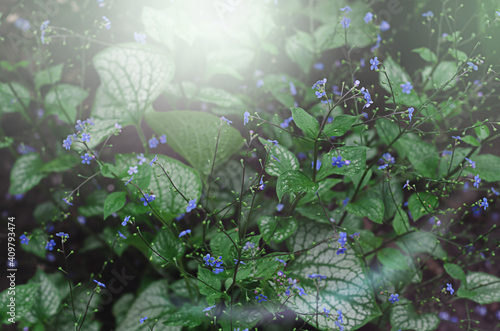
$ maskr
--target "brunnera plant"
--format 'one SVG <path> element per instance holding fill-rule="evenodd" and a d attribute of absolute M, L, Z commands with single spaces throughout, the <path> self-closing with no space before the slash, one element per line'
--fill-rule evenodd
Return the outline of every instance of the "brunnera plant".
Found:
<path fill-rule="evenodd" d="M 409 3 L 392 0 L 373 3 L 365 1 L 172 1 L 160 4 L 150 1 L 129 8 L 110 1 L 99 0 L 82 8 L 60 3 L 38 15 L 6 6 L 1 27 L 12 30 L 3 40 L 14 53 L 2 55 L 0 88 L 2 123 L 0 146 L 11 166 L 6 216 L 29 208 L 29 217 L 19 216 L 16 231 L 21 249 L 17 270 L 30 270 L 16 287 L 16 318 L 2 311 L 2 323 L 30 330 L 219 330 L 313 329 L 322 330 L 436 330 L 441 322 L 468 329 L 499 302 L 497 206 L 500 175 L 495 91 L 498 84 L 498 59 L 486 40 L 498 37 L 500 15 L 492 0 L 461 5 L 450 1 Z M 459 27 L 464 11 L 472 11 L 476 27 Z M 421 41 L 406 40 L 412 28 L 422 30 Z M 11 295 L 7 289 L 0 296 L 4 308 Z M 83 18 L 85 25 L 71 21 Z"/>

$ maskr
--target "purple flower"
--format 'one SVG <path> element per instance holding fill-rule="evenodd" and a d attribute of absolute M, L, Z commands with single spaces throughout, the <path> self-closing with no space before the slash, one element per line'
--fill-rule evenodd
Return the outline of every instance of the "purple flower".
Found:
<path fill-rule="evenodd" d="M 143 164 L 147 161 L 146 158 L 145 158 L 143 153 L 139 153 L 141 154 L 136 155 L 136 157 L 138 161 L 137 160 L 138 164 L 138 165 L 142 165 Z"/>
<path fill-rule="evenodd" d="M 346 7 L 340 9 L 340 11 L 346 11 L 348 14 L 348 12 L 352 12 L 352 11 L 351 7 L 347 6 L 344 6 Z"/>
<path fill-rule="evenodd" d="M 204 309 L 203 308 L 203 312 L 209 311 L 217 306 L 215 305 L 211 306 L 210 306 Z"/>
<path fill-rule="evenodd" d="M 104 25 L 107 30 L 111 29 L 111 22 L 106 16 L 102 16 L 102 17 L 105 22 L 105 24 Z"/>
<path fill-rule="evenodd" d="M 67 198 L 63 198 L 63 201 L 67 204 L 71 206 L 73 206 L 73 202 L 72 204 Z"/>
<path fill-rule="evenodd" d="M 83 141 L 81 142 L 89 142 L 91 137 L 90 138 L 90 134 L 88 133 L 83 133 L 82 136 L 81 140 Z"/>
<path fill-rule="evenodd" d="M 40 29 L 41 31 L 41 40 L 42 44 L 49 44 L 47 43 L 45 41 L 45 34 L 47 29 L 50 22 L 49 20 L 42 22 Z"/>
<path fill-rule="evenodd" d="M 135 166 L 130 166 L 128 171 L 126 172 L 130 175 L 134 175 L 133 174 L 138 172 L 138 167 L 137 165 Z"/>
<path fill-rule="evenodd" d="M 149 165 L 152 166 L 154 162 L 156 162 L 158 159 L 156 154 L 155 157 L 150 161 Z"/>
<path fill-rule="evenodd" d="M 166 144 L 167 140 L 166 136 L 164 133 L 161 137 L 160 135 L 160 143 L 162 144 Z"/>
<path fill-rule="evenodd" d="M 313 65 L 314 69 L 319 70 L 317 71 L 322 71 L 324 68 L 324 64 L 320 62 L 316 63 Z"/>
<path fill-rule="evenodd" d="M 410 121 L 412 120 L 413 112 L 414 112 L 414 108 L 412 107 L 411 107 L 407 109 L 408 113 L 408 114 Z"/>
<path fill-rule="evenodd" d="M 281 212 L 283 210 L 284 206 L 284 204 L 279 204 L 276 206 L 276 210 L 279 212 Z"/>
<path fill-rule="evenodd" d="M 290 81 L 289 83 L 290 89 L 290 91 L 293 96 L 297 95 L 297 91 L 295 85 L 294 86 L 293 82 Z"/>
<path fill-rule="evenodd" d="M 266 186 L 263 181 L 263 176 L 262 176 L 259 183 L 259 190 L 264 190 Z"/>
<path fill-rule="evenodd" d="M 479 188 L 479 185 L 481 181 L 481 179 L 478 174 L 474 177 L 474 182 L 473 186 L 477 188 Z"/>
<path fill-rule="evenodd" d="M 478 66 L 471 62 L 467 62 L 468 67 L 469 66 L 468 68 L 470 68 L 476 71 L 478 71 Z"/>
<path fill-rule="evenodd" d="M 423 18 L 424 17 L 430 18 L 434 16 L 433 12 L 432 11 L 428 11 L 428 12 L 422 14 Z"/>
<path fill-rule="evenodd" d="M 131 178 L 125 182 L 125 186 L 129 184 L 133 179 L 133 176 L 131 176 Z"/>
<path fill-rule="evenodd" d="M 149 147 L 153 149 L 154 148 L 156 148 L 158 146 L 159 142 L 157 138 L 153 136 L 149 141 Z"/>
<path fill-rule="evenodd" d="M 229 125 L 233 122 L 229 120 L 223 116 L 222 115 L 221 120 L 225 121 L 228 125 Z"/>
<path fill-rule="evenodd" d="M 475 162 L 468 158 L 465 158 L 465 160 L 467 160 L 472 168 L 476 168 L 476 162 Z"/>
<path fill-rule="evenodd" d="M 122 130 L 122 127 L 119 123 L 115 123 L 115 129 L 119 132 L 123 131 Z"/>
<path fill-rule="evenodd" d="M 459 136 L 452 136 L 452 138 L 457 140 L 461 140 L 463 139 Z"/>
<path fill-rule="evenodd" d="M 409 180 L 407 180 L 405 186 L 404 184 L 403 188 L 404 190 L 407 186 L 409 190 L 410 188 Z"/>

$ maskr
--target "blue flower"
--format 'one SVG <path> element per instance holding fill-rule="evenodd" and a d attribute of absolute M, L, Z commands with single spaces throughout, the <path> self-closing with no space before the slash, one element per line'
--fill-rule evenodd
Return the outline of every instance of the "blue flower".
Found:
<path fill-rule="evenodd" d="M 323 308 L 323 310 L 326 316 L 329 316 L 330 310 L 328 310 L 325 308 Z"/>
<path fill-rule="evenodd" d="M 93 281 L 99 286 L 105 288 L 106 288 L 105 284 L 102 283 L 94 279 Z"/>
<path fill-rule="evenodd" d="M 63 239 L 69 239 L 69 234 L 62 232 L 58 232 L 60 233 L 56 233 L 56 236 L 58 236 L 62 238 Z"/>
<path fill-rule="evenodd" d="M 341 19 L 341 24 L 344 29 L 348 28 L 350 24 L 351 20 L 350 18 L 343 17 L 342 21 Z"/>
<path fill-rule="evenodd" d="M 156 154 L 155 157 L 150 161 L 149 165 L 152 166 L 154 162 L 156 162 L 158 159 Z"/>
<path fill-rule="evenodd" d="M 250 250 L 254 248 L 255 248 L 255 244 L 251 242 L 246 242 L 242 249 L 244 250 L 242 251 Z"/>
<path fill-rule="evenodd" d="M 340 246 L 344 247 L 347 241 L 347 233 L 345 232 L 341 232 L 340 231 L 339 236 L 338 242 Z"/>
<path fill-rule="evenodd" d="M 19 239 L 20 239 L 22 245 L 23 244 L 27 245 L 29 244 L 29 240 L 31 240 L 24 234 L 22 235 L 21 235 Z"/>
<path fill-rule="evenodd" d="M 389 300 L 389 302 L 394 303 L 399 301 L 399 294 L 391 294 Z"/>
<path fill-rule="evenodd" d="M 476 162 L 471 160 L 472 159 L 466 158 L 464 159 L 467 160 L 472 168 L 476 168 Z"/>
<path fill-rule="evenodd" d="M 72 135 L 68 135 L 66 139 L 64 140 L 63 141 L 63 147 L 68 150 L 70 150 L 71 146 L 73 142 L 73 137 Z"/>
<path fill-rule="evenodd" d="M 344 207 L 348 204 L 349 198 L 350 197 L 346 197 L 343 201 L 343 205 Z"/>
<path fill-rule="evenodd" d="M 280 124 L 280 127 L 284 129 L 284 128 L 288 127 L 290 122 L 293 121 L 293 117 L 288 117 L 290 118 L 285 119 L 283 123 Z"/>
<path fill-rule="evenodd" d="M 383 33 L 384 32 L 390 29 L 390 25 L 387 21 L 383 20 L 380 25 L 380 29 Z"/>
<path fill-rule="evenodd" d="M 129 184 L 133 179 L 133 176 L 131 176 L 131 178 L 125 182 L 125 186 Z"/>
<path fill-rule="evenodd" d="M 322 71 L 324 68 L 324 64 L 320 62 L 316 63 L 313 65 L 314 69 L 319 70 L 317 71 Z"/>
<path fill-rule="evenodd" d="M 123 239 L 127 239 L 127 237 L 123 235 L 119 230 L 118 232 L 119 236 L 123 238 Z"/>
<path fill-rule="evenodd" d="M 495 187 L 491 187 L 492 192 L 496 195 L 499 196 L 500 194 L 500 192 L 497 191 L 493 188 Z"/>
<path fill-rule="evenodd" d="M 336 157 L 338 158 L 332 157 L 332 166 L 340 168 L 345 165 L 347 164 L 347 165 L 349 164 L 347 160 L 346 161 L 342 160 L 342 157 L 340 156 Z"/>
<path fill-rule="evenodd" d="M 267 300 L 267 296 L 263 295 L 264 294 L 260 294 L 254 298 L 258 300 L 258 304 L 259 303 L 264 301 L 265 303 Z"/>
<path fill-rule="evenodd" d="M 147 162 L 146 158 L 145 158 L 143 153 L 139 153 L 141 154 L 136 155 L 136 157 L 138 161 L 138 165 L 141 165 L 145 163 L 146 162 Z"/>
<path fill-rule="evenodd" d="M 283 260 L 278 258 L 275 258 L 275 261 L 277 261 L 281 263 L 283 263 L 284 267 L 285 266 L 287 265 L 286 261 Z"/>
<path fill-rule="evenodd" d="M 115 123 L 115 129 L 119 132 L 121 132 L 122 127 L 119 123 Z"/>
<path fill-rule="evenodd" d="M 364 16 L 364 20 L 366 24 L 367 23 L 371 22 L 373 18 L 373 14 L 370 12 L 369 12 Z"/>
<path fill-rule="evenodd" d="M 92 159 L 88 154 L 88 153 L 83 154 L 85 155 L 81 155 L 82 163 L 83 164 L 90 164 L 90 162 Z"/>
<path fill-rule="evenodd" d="M 190 229 L 186 229 L 188 230 L 181 231 L 178 237 L 179 237 L 179 238 L 188 234 L 189 233 L 191 233 L 191 230 Z"/>
<path fill-rule="evenodd" d="M 243 262 L 236 259 L 232 259 L 236 262 L 234 262 L 235 265 L 238 264 L 238 260 L 240 264 L 246 265 L 247 264 Z"/>
<path fill-rule="evenodd" d="M 121 224 L 122 226 L 126 226 L 126 225 L 129 221 L 131 216 L 130 215 L 126 217 L 125 217 L 122 223 Z"/>
<path fill-rule="evenodd" d="M 245 111 L 244 116 L 244 125 L 248 124 L 249 122 L 250 113 L 247 111 Z"/>
<path fill-rule="evenodd" d="M 262 176 L 259 183 L 259 190 L 264 190 L 266 186 L 264 182 L 263 181 L 263 176 Z"/>
<path fill-rule="evenodd" d="M 453 295 L 454 291 L 453 287 L 452 289 L 452 284 L 450 283 L 445 284 L 447 285 L 447 286 L 446 290 L 450 292 L 450 295 Z"/>
<path fill-rule="evenodd" d="M 204 309 L 203 308 L 203 312 L 209 311 L 217 306 L 215 305 L 211 306 L 210 306 Z"/>
<path fill-rule="evenodd" d="M 52 251 L 56 244 L 54 240 L 52 239 L 46 244 L 46 248 L 44 249 Z"/>
<path fill-rule="evenodd" d="M 322 163 L 319 159 L 316 162 L 316 170 L 319 171 L 321 167 Z M 314 165 L 314 161 L 311 161 L 311 166 L 313 169 Z"/>
<path fill-rule="evenodd" d="M 294 86 L 293 82 L 290 81 L 289 83 L 290 89 L 290 91 L 293 96 L 297 95 L 297 91 L 295 85 Z"/>
<path fill-rule="evenodd" d="M 308 275 L 309 278 L 314 279 L 318 279 L 318 281 L 320 281 L 326 279 L 326 276 L 325 276 L 318 274 L 312 273 L 314 274 Z"/>
<path fill-rule="evenodd" d="M 486 197 L 484 197 L 482 202 L 480 202 L 479 207 L 484 207 L 484 210 L 486 210 L 489 206 L 488 202 Z"/>
<path fill-rule="evenodd" d="M 452 136 L 452 138 L 457 140 L 461 140 L 463 139 L 459 136 Z"/>
<path fill-rule="evenodd" d="M 130 175 L 134 175 L 133 174 L 138 172 L 138 167 L 137 165 L 135 166 L 130 166 L 128 171 L 126 172 Z"/>
<path fill-rule="evenodd" d="M 269 140 L 268 138 L 268 142 L 270 142 L 274 144 L 276 146 L 279 144 L 277 140 Z"/>
<path fill-rule="evenodd" d="M 478 174 L 474 177 L 474 182 L 473 186 L 477 188 L 479 188 L 479 184 L 481 181 L 481 179 Z"/>
<path fill-rule="evenodd" d="M 209 311 L 213 309 L 214 307 L 215 309 L 215 305 L 208 307 L 202 310 L 205 311 Z"/>
<path fill-rule="evenodd" d="M 376 67 L 381 63 L 378 61 L 378 57 L 374 57 L 373 59 L 370 59 L 370 63 L 371 65 L 370 70 L 377 70 L 380 68 Z"/>
<path fill-rule="evenodd" d="M 144 197 L 143 197 L 139 200 L 142 201 L 144 206 L 145 206 L 149 205 L 147 204 L 155 200 L 155 195 L 149 195 L 147 192 L 146 194 L 145 192 Z"/>
<path fill-rule="evenodd" d="M 233 122 L 229 120 L 223 116 L 222 115 L 221 120 L 225 121 L 229 126 L 231 123 L 233 123 Z"/>
<path fill-rule="evenodd" d="M 21 18 L 19 18 L 14 22 L 14 26 L 24 32 L 28 31 L 31 27 L 30 23 L 28 20 Z"/>
<path fill-rule="evenodd" d="M 63 201 L 67 204 L 71 206 L 73 206 L 73 202 L 72 204 L 67 198 L 63 198 Z"/>
<path fill-rule="evenodd" d="M 140 319 L 140 324 L 144 323 L 148 318 L 147 316 L 144 317 Z"/>
<path fill-rule="evenodd" d="M 422 14 L 423 18 L 424 17 L 430 18 L 434 16 L 433 12 L 432 11 L 428 11 L 428 12 Z"/>
<path fill-rule="evenodd" d="M 400 87 L 402 88 L 402 92 L 408 94 L 410 94 L 412 89 L 413 89 L 413 87 L 411 83 L 409 82 L 404 83 L 406 84 L 401 84 Z"/>
<path fill-rule="evenodd" d="M 45 34 L 47 29 L 50 22 L 49 20 L 42 22 L 40 29 L 41 31 L 41 40 L 42 44 L 46 44 L 45 39 Z M 47 43 L 48 45 L 48 42 Z"/>
<path fill-rule="evenodd" d="M 344 323 L 343 320 L 343 315 L 341 310 L 337 310 L 338 318 L 337 318 L 339 322 L 343 324 Z"/>
<path fill-rule="evenodd" d="M 135 41 L 140 43 L 145 44 L 146 42 L 146 34 L 137 32 L 134 32 L 134 37 Z"/>
<path fill-rule="evenodd" d="M 342 11 L 346 11 L 348 14 L 348 12 L 352 12 L 352 11 L 351 7 L 347 6 L 344 6 L 346 7 L 339 9 Z"/>
<path fill-rule="evenodd" d="M 106 16 L 102 16 L 102 17 L 105 22 L 105 27 L 107 30 L 111 29 L 111 22 Z"/>
<path fill-rule="evenodd" d="M 414 109 L 415 108 L 411 107 L 407 109 L 408 113 L 408 114 L 410 121 L 412 120 Z"/>
<path fill-rule="evenodd" d="M 17 148 L 18 153 L 23 155 L 35 152 L 35 149 L 33 147 L 26 145 L 23 143 L 21 143 Z"/>
<path fill-rule="evenodd" d="M 83 133 L 82 136 L 81 140 L 83 141 L 81 142 L 89 142 L 91 137 L 90 138 L 90 134 L 88 133 Z"/>
<path fill-rule="evenodd" d="M 283 210 L 284 206 L 284 204 L 279 204 L 276 206 L 276 210 L 279 212 L 281 212 Z"/>
<path fill-rule="evenodd" d="M 409 182 L 409 180 L 407 180 L 403 187 L 404 190 L 407 186 L 409 190 L 411 188 Z"/>
<path fill-rule="evenodd" d="M 162 144 L 166 144 L 167 140 L 166 136 L 164 133 L 161 137 L 160 135 L 160 143 Z"/>
<path fill-rule="evenodd" d="M 370 106 L 373 102 L 371 98 L 371 96 L 368 90 L 363 87 L 361 90 L 360 90 L 363 95 L 364 99 L 365 99 L 366 103 L 363 107 L 363 109 Z"/>
<path fill-rule="evenodd" d="M 197 199 L 193 199 L 191 200 L 190 200 L 187 207 L 186 208 L 186 212 L 188 213 L 192 211 L 192 210 L 196 208 L 197 204 Z"/>
<path fill-rule="evenodd" d="M 472 68 L 473 70 L 478 71 L 478 66 L 471 62 L 467 62 L 468 67 L 469 66 L 468 68 Z"/>
<path fill-rule="evenodd" d="M 153 136 L 149 141 L 149 147 L 152 148 L 152 149 L 157 147 L 159 143 L 159 140 L 155 137 Z"/>

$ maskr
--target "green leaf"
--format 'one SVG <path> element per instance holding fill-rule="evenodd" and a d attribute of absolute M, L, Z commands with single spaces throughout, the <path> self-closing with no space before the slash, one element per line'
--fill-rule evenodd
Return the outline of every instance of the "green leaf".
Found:
<path fill-rule="evenodd" d="M 395 231 L 396 234 L 399 235 L 403 234 L 409 231 L 410 227 L 409 220 L 407 215 L 405 211 L 401 210 L 395 214 L 393 221 L 393 227 Z"/>
<path fill-rule="evenodd" d="M 126 317 L 126 313 L 133 303 L 134 299 L 134 297 L 133 293 L 125 293 L 117 299 L 113 305 L 112 311 L 117 321 L 121 321 L 122 320 Z"/>
<path fill-rule="evenodd" d="M 436 174 L 437 169 L 439 162 L 439 155 L 436 149 L 435 145 L 430 144 L 419 139 L 415 140 L 408 140 L 409 136 L 405 136 L 405 138 L 400 142 L 407 148 L 408 154 L 408 159 L 415 170 L 420 174 L 425 177 L 434 178 Z M 411 148 L 407 147 L 411 146 Z"/>
<path fill-rule="evenodd" d="M 355 122 L 356 122 L 357 118 L 356 116 L 346 115 L 339 115 L 334 117 L 333 122 L 333 123 L 325 125 L 323 132 L 328 136 L 336 136 L 336 137 L 344 135 L 351 127 Z"/>
<path fill-rule="evenodd" d="M 264 84 L 262 88 L 267 92 L 271 93 L 274 98 L 275 99 L 286 107 L 293 106 L 295 101 L 293 96 L 290 93 L 289 87 L 290 89 L 289 83 L 283 80 L 281 75 L 268 75 L 263 78 Z"/>
<path fill-rule="evenodd" d="M 58 312 L 61 301 L 61 298 L 55 285 L 43 271 L 39 269 L 33 278 L 27 283 L 37 286 L 37 290 L 34 296 L 34 302 L 28 314 L 35 318 L 43 321 L 53 316 Z"/>
<path fill-rule="evenodd" d="M 400 95 L 401 91 L 400 85 L 407 82 L 411 82 L 411 79 L 407 72 L 389 56 L 383 61 L 383 66 L 385 69 L 389 78 L 390 78 L 392 86 L 395 91 L 397 90 Z M 379 80 L 380 84 L 387 92 L 391 93 L 391 88 L 387 83 L 386 78 L 384 74 L 379 74 Z"/>
<path fill-rule="evenodd" d="M 466 285 L 466 277 L 464 272 L 462 268 L 459 266 L 455 264 L 449 263 L 444 264 L 444 266 L 447 273 L 452 277 L 458 279 L 465 285 Z"/>
<path fill-rule="evenodd" d="M 296 230 L 298 225 L 297 221 L 293 218 L 284 218 L 269 216 L 261 216 L 258 221 L 258 225 L 264 241 L 268 242 L 271 240 L 276 243 L 280 243 L 286 239 L 293 234 Z"/>
<path fill-rule="evenodd" d="M 164 323 L 164 325 L 171 326 L 183 326 L 189 329 L 193 329 L 200 325 L 203 321 L 205 315 L 199 313 L 206 307 L 198 306 L 190 303 L 186 303 L 181 307 L 174 313 L 170 315 L 168 319 Z"/>
<path fill-rule="evenodd" d="M 377 252 L 377 257 L 382 264 L 386 267 L 393 269 L 402 270 L 408 269 L 408 264 L 404 255 L 398 250 L 390 247 L 386 247 Z"/>
<path fill-rule="evenodd" d="M 222 89 L 218 89 L 209 87 L 204 87 L 196 94 L 195 98 L 200 101 L 217 105 L 219 107 L 211 111 L 220 115 L 235 114 L 242 115 L 246 109 L 245 104 L 237 96 Z"/>
<path fill-rule="evenodd" d="M 465 297 L 471 300 L 480 304 L 487 304 L 500 301 L 500 278 L 492 275 L 481 272 L 469 272 L 466 277 L 466 283 L 462 282 L 460 288 L 457 292 L 457 296 L 461 297 Z"/>
<path fill-rule="evenodd" d="M 437 62 L 437 57 L 429 48 L 423 47 L 419 47 L 421 48 L 416 48 L 411 51 L 418 54 L 419 54 L 422 59 L 427 62 Z"/>
<path fill-rule="evenodd" d="M 8 192 L 12 195 L 22 194 L 28 191 L 39 183 L 47 174 L 39 172 L 43 165 L 43 161 L 40 159 L 40 155 L 37 153 L 31 153 L 20 156 L 17 160 L 12 168 L 10 175 L 10 179 L 11 185 Z"/>
<path fill-rule="evenodd" d="M 197 274 L 198 282 L 198 288 L 200 293 L 207 296 L 215 294 L 220 296 L 220 292 L 221 286 L 221 282 L 219 278 L 210 270 L 200 265 L 198 267 L 198 276 Z"/>
<path fill-rule="evenodd" d="M 144 112 L 161 93 L 173 77 L 175 67 L 169 56 L 160 49 L 151 45 L 145 45 L 138 43 L 127 43 L 113 46 L 106 49 L 95 56 L 93 60 L 94 66 L 100 76 L 101 84 L 97 92 L 92 114 L 98 119 L 105 119 L 119 122 L 122 126 L 140 123 Z"/>
<path fill-rule="evenodd" d="M 281 173 L 292 170 L 298 170 L 300 166 L 295 154 L 294 154 L 280 144 L 276 145 L 260 137 L 259 136 L 259 141 L 265 146 L 271 149 L 268 158 L 265 169 L 268 174 L 272 176 L 279 176 Z M 273 154 L 279 161 L 279 162 L 272 158 Z"/>
<path fill-rule="evenodd" d="M 240 150 L 243 143 L 243 139 L 238 131 L 225 123 L 221 124 L 221 120 L 217 117 L 211 114 L 194 111 L 171 111 L 167 112 L 146 112 L 146 120 L 149 126 L 159 135 L 167 134 L 167 143 L 178 153 L 182 156 L 196 169 L 206 176 L 210 173 L 214 156 L 216 143 L 216 138 L 219 132 L 218 125 L 223 125 L 221 129 L 217 152 L 216 166 L 228 160 L 230 156 Z"/>
<path fill-rule="evenodd" d="M 297 193 L 301 192 L 305 193 L 314 192 L 318 189 L 318 184 L 313 182 L 310 178 L 301 171 L 297 170 L 292 170 L 282 173 L 279 177 L 277 183 L 276 190 L 278 197 L 279 201 L 281 201 L 282 197 L 285 193 Z"/>
<path fill-rule="evenodd" d="M 2 137 L 4 138 L 0 138 L 0 149 L 2 149 L 11 146 L 13 144 L 14 140 L 12 137 Z"/>
<path fill-rule="evenodd" d="M 316 180 L 319 181 L 330 175 L 335 174 L 350 176 L 360 173 L 364 171 L 366 167 L 366 155 L 367 147 L 357 146 L 346 146 L 344 147 L 340 147 L 335 150 L 328 153 L 324 155 L 322 161 L 322 165 L 320 169 L 317 174 Z M 338 156 L 342 156 L 343 160 L 350 160 L 350 165 L 345 165 L 341 168 L 331 166 L 332 158 Z"/>
<path fill-rule="evenodd" d="M 448 50 L 448 54 L 449 54 L 454 58 L 460 61 L 466 62 L 469 57 L 465 52 L 458 50 L 455 48 L 450 47 Z"/>
<path fill-rule="evenodd" d="M 479 121 L 478 120 L 475 124 L 476 128 L 475 126 L 474 130 L 479 140 L 483 140 L 489 137 L 490 133 L 490 132 L 489 128 L 485 125 L 480 125 L 483 123 Z"/>
<path fill-rule="evenodd" d="M 309 250 L 307 254 L 302 254 L 286 269 L 292 278 L 298 278 L 307 295 L 303 296 L 292 296 L 286 303 L 287 307 L 299 314 L 308 314 L 315 311 L 317 306 L 316 297 L 318 296 L 320 307 L 328 306 L 331 311 L 342 310 L 344 317 L 344 325 L 347 330 L 352 330 L 360 327 L 381 314 L 375 300 L 363 262 L 350 250 L 349 243 L 345 254 L 336 255 L 336 250 L 325 243 Z M 300 222 L 298 231 L 289 240 L 289 248 L 293 251 L 310 248 L 312 244 L 335 235 L 330 225 L 325 225 L 312 222 Z M 326 279 L 321 281 L 321 290 L 318 294 L 314 282 L 306 276 L 314 273 L 324 275 Z M 317 316 L 320 330 L 331 330 L 331 320 L 321 314 Z M 335 237 L 335 241 L 339 238 Z"/>
<path fill-rule="evenodd" d="M 35 303 L 36 295 L 39 285 L 37 284 L 25 284 L 23 285 L 17 285 L 13 291 L 9 287 L 0 294 L 0 304 L 3 308 L 0 314 L 0 324 L 9 324 L 8 319 L 12 317 L 8 313 L 10 308 L 9 305 L 13 305 L 15 308 L 15 320 L 16 322 L 20 319 L 29 311 L 30 311 L 34 303 Z M 11 298 L 16 299 L 12 302 Z M 7 272 L 7 276 L 9 276 L 9 272 Z M 11 278 L 7 278 L 8 280 Z"/>
<path fill-rule="evenodd" d="M 25 116 L 25 111 L 22 105 L 23 102 L 26 107 L 28 107 L 30 103 L 30 93 L 28 89 L 22 85 L 12 81 L 11 85 L 15 93 L 11 90 L 8 83 L 0 83 L 0 107 L 1 113 L 6 113 L 19 112 Z"/>
<path fill-rule="evenodd" d="M 149 188 L 156 195 L 156 199 L 151 203 L 153 207 L 162 217 L 167 218 L 173 214 L 175 218 L 179 214 L 185 213 L 188 204 L 180 194 L 176 191 L 164 174 L 163 170 L 158 166 L 153 166 Z M 165 170 L 169 175 L 176 188 L 189 200 L 195 199 L 199 202 L 201 195 L 202 184 L 199 175 L 195 170 L 177 160 L 162 155 L 158 155 L 158 162 L 162 164 Z M 143 195 L 137 195 L 139 200 Z M 154 158 L 151 155 L 149 159 Z"/>
<path fill-rule="evenodd" d="M 427 330 L 436 330 L 437 327 L 440 321 L 438 317 L 431 313 L 422 314 L 420 315 L 416 313 L 411 302 L 403 298 L 402 297 L 397 304 L 393 304 L 391 308 L 391 313 L 390 318 L 392 329 L 396 330 L 397 329 L 426 331 Z"/>
<path fill-rule="evenodd" d="M 416 221 L 420 219 L 420 217 L 427 215 L 432 213 L 435 208 L 440 204 L 437 197 L 426 192 L 421 192 L 419 193 L 417 192 L 412 194 L 408 200 L 408 207 L 411 213 L 413 220 Z"/>
<path fill-rule="evenodd" d="M 302 71 L 307 74 L 311 68 L 315 58 L 314 45 L 314 41 L 311 35 L 305 32 L 299 30 L 293 35 L 287 38 L 285 44 L 285 51 L 288 57 L 299 66 Z"/>
<path fill-rule="evenodd" d="M 36 73 L 34 78 L 35 88 L 38 92 L 43 85 L 49 85 L 57 83 L 61 79 L 64 63 L 59 64 L 55 65 L 43 70 Z"/>
<path fill-rule="evenodd" d="M 476 147 L 479 147 L 481 144 L 476 138 L 470 135 L 464 135 L 461 140 L 464 142 Z"/>
<path fill-rule="evenodd" d="M 21 245 L 21 247 L 24 251 L 29 252 L 42 259 L 46 259 L 46 256 L 48 252 L 45 247 L 47 243 L 46 234 L 42 230 L 38 229 L 34 229 L 31 234 L 31 237 L 28 245 Z"/>
<path fill-rule="evenodd" d="M 365 198 L 358 201 L 351 203 L 346 204 L 346 210 L 350 213 L 362 217 L 366 217 L 373 221 L 377 223 L 382 224 L 385 209 L 384 204 L 380 199 L 374 198 Z"/>
<path fill-rule="evenodd" d="M 49 91 L 45 97 L 45 103 L 46 115 L 57 115 L 59 119 L 71 125 L 75 125 L 77 114 L 77 108 L 88 96 L 88 92 L 77 86 L 66 84 L 62 84 L 55 86 Z"/>
<path fill-rule="evenodd" d="M 319 128 L 319 124 L 317 120 L 301 108 L 291 107 L 292 114 L 295 124 L 309 137 L 314 139 L 318 136 Z"/>
<path fill-rule="evenodd" d="M 103 214 L 104 208 L 104 200 L 108 197 L 108 192 L 104 190 L 95 190 L 87 196 L 85 200 L 85 204 L 78 208 L 79 214 L 85 217 L 99 216 Z"/>
<path fill-rule="evenodd" d="M 156 251 L 158 253 L 172 263 L 173 263 L 174 258 L 179 258 L 183 256 L 184 252 L 184 246 L 182 241 L 178 237 L 174 235 L 170 229 L 163 227 L 155 238 L 153 242 L 152 246 Z M 162 264 L 166 264 L 165 260 L 158 256 L 155 252 L 151 252 L 151 260 L 155 263 Z"/>
<path fill-rule="evenodd" d="M 115 212 L 119 211 L 125 205 L 126 199 L 126 192 L 113 192 L 107 196 L 104 202 L 103 212 L 103 216 L 104 220 L 109 216 Z"/>
<path fill-rule="evenodd" d="M 448 256 L 437 239 L 431 234 L 427 232 L 423 231 L 417 231 L 408 233 L 396 241 L 397 245 L 404 251 L 411 255 L 418 253 L 427 253 L 432 255 L 440 259 L 444 259 Z"/>
<path fill-rule="evenodd" d="M 155 324 L 162 323 L 168 319 L 169 313 L 174 311 L 175 308 L 169 300 L 168 284 L 166 280 L 159 280 L 150 284 L 136 299 L 128 311 L 125 319 L 118 323 L 117 331 L 139 331 L 144 330 L 144 326 L 139 323 L 140 319 L 148 315 L 148 321 L 158 319 L 157 323 Z"/>
<path fill-rule="evenodd" d="M 437 89 L 450 80 L 455 74 L 457 70 L 457 63 L 450 61 L 441 61 L 438 65 L 432 74 L 431 78 L 424 87 L 424 90 Z M 432 69 L 432 65 L 424 68 L 422 72 L 422 76 L 426 78 L 431 75 Z M 456 85 L 457 80 L 453 79 L 448 84 L 443 90 L 446 90 Z"/>
<path fill-rule="evenodd" d="M 40 168 L 40 172 L 50 173 L 53 172 L 62 172 L 72 168 L 77 165 L 81 163 L 81 158 L 73 154 L 63 154 L 63 155 L 46 163 Z"/>
<path fill-rule="evenodd" d="M 476 155 L 473 160 L 476 162 L 476 168 L 466 167 L 465 170 L 467 172 L 474 175 L 478 174 L 482 180 L 489 182 L 495 182 L 500 181 L 500 157 L 495 155 L 489 154 Z"/>
<path fill-rule="evenodd" d="M 112 119 L 104 120 L 106 119 L 99 119 L 95 121 L 95 125 L 90 127 L 89 132 L 91 136 L 90 142 L 86 143 L 89 149 L 93 149 L 97 147 L 101 142 L 110 137 L 116 132 L 115 123 L 122 123 L 121 121 Z M 86 152 L 86 147 L 82 144 L 72 144 L 71 148 L 76 151 L 80 153 Z M 101 90 L 99 87 L 97 93 L 98 96 Z"/>

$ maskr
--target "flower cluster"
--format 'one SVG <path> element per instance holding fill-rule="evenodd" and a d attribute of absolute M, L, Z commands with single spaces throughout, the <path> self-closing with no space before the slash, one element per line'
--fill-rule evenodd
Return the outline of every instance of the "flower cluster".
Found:
<path fill-rule="evenodd" d="M 347 233 L 345 232 L 340 232 L 339 235 L 340 236 L 338 240 L 339 247 L 336 253 L 337 255 L 342 254 L 344 254 L 346 250 L 345 246 L 347 242 Z"/>
<path fill-rule="evenodd" d="M 370 107 L 371 104 L 373 104 L 373 102 L 371 98 L 371 96 L 368 90 L 363 87 L 360 91 L 363 95 L 363 99 L 364 98 L 366 102 L 364 106 L 363 105 L 363 109 L 366 108 Z"/>
<path fill-rule="evenodd" d="M 343 317 L 342 312 L 341 310 L 337 310 L 338 318 L 337 316 L 337 321 L 335 321 L 335 325 L 339 328 L 340 331 L 344 331 L 345 329 L 345 327 L 341 324 L 345 323 L 343 321 Z"/>
<path fill-rule="evenodd" d="M 205 266 L 208 266 L 213 267 L 212 273 L 218 274 L 224 271 L 224 269 L 222 266 L 223 262 L 222 260 L 222 256 L 220 256 L 216 259 L 209 254 L 207 254 L 203 259 L 205 262 Z"/>
<path fill-rule="evenodd" d="M 284 129 L 285 127 L 286 129 L 293 120 L 293 117 L 290 117 L 286 119 L 280 124 L 280 127 Z"/>
<path fill-rule="evenodd" d="M 312 89 L 316 89 L 316 90 L 315 94 L 317 98 L 320 98 L 326 95 L 325 88 L 325 87 L 327 80 L 325 77 L 324 79 L 320 80 L 318 80 L 314 85 L 313 83 Z"/>

